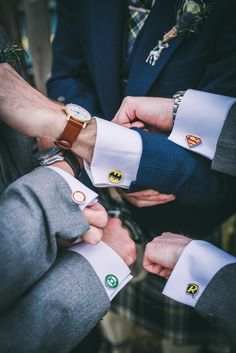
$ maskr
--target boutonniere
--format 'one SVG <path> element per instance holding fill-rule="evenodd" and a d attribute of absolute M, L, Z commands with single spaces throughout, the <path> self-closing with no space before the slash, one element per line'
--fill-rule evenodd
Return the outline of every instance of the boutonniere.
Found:
<path fill-rule="evenodd" d="M 15 67 L 23 62 L 26 56 L 26 53 L 22 46 L 21 46 L 17 44 L 12 44 L 10 43 L 5 46 L 6 47 L 0 48 L 0 54 L 2 61 L 2 62 L 6 62 L 12 66 Z"/>
<path fill-rule="evenodd" d="M 184 0 L 181 8 L 177 10 L 176 22 L 175 26 L 172 27 L 170 31 L 168 31 L 158 43 L 150 52 L 145 62 L 153 66 L 154 66 L 159 58 L 163 50 L 169 48 L 169 42 L 175 38 L 181 35 L 187 34 L 188 35 L 197 34 L 199 31 L 202 24 L 208 17 L 212 10 L 215 1 L 209 1 L 206 5 L 203 0 L 199 0 L 195 1 L 191 0 Z"/>

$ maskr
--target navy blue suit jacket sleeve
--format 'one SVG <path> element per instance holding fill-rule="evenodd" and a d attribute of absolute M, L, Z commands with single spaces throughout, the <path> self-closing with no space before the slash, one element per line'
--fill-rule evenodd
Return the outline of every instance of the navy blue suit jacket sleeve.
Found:
<path fill-rule="evenodd" d="M 47 84 L 48 95 L 52 98 L 63 102 L 64 103 L 73 103 L 81 105 L 92 113 L 98 115 L 99 109 L 99 104 L 95 94 L 91 80 L 88 73 L 87 63 L 88 57 L 82 55 L 82 49 L 81 36 L 79 35 L 80 27 L 84 25 L 77 20 L 76 11 L 78 7 L 77 1 L 58 1 L 57 6 L 58 23 L 54 41 L 52 47 L 54 56 L 53 61 L 51 78 L 49 80 Z"/>
<path fill-rule="evenodd" d="M 148 132 L 135 129 L 140 133 L 143 145 L 143 151 L 139 167 L 136 181 L 132 183 L 129 191 L 135 191 L 143 189 L 152 188 L 157 190 L 163 193 L 176 195 L 178 201 L 183 204 L 192 205 L 203 207 L 218 207 L 227 197 L 227 201 L 236 196 L 236 178 L 231 177 L 211 170 L 211 162 L 205 158 L 181 147 L 169 140 L 166 136 L 155 133 Z"/>

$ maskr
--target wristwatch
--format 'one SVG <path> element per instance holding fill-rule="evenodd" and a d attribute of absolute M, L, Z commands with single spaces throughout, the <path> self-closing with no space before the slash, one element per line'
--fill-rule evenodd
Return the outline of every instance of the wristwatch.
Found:
<path fill-rule="evenodd" d="M 177 113 L 177 111 L 184 95 L 185 93 L 185 91 L 179 91 L 175 93 L 172 98 L 174 99 L 173 114 L 173 124 L 174 124 Z"/>
<path fill-rule="evenodd" d="M 60 137 L 54 142 L 56 146 L 57 146 L 63 149 L 71 149 L 72 146 L 74 142 L 83 128 L 84 128 L 91 122 L 92 118 L 92 117 L 88 111 L 80 106 L 72 103 L 65 105 L 63 108 L 64 113 L 67 115 L 67 123 Z"/>
<path fill-rule="evenodd" d="M 74 173 L 75 178 L 79 177 L 81 173 L 81 168 L 79 163 L 77 159 L 73 153 L 71 151 L 63 150 L 60 148 L 56 146 L 51 148 L 38 152 L 35 157 L 37 167 L 38 166 L 47 166 L 59 161 L 65 161 L 69 164 L 72 169 Z"/>

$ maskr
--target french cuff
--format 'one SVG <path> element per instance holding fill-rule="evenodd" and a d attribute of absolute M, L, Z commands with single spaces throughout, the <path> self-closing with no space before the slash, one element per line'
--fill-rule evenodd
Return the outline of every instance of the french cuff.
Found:
<path fill-rule="evenodd" d="M 93 191 L 87 187 L 71 175 L 65 171 L 60 168 L 51 166 L 47 166 L 47 168 L 53 169 L 56 173 L 60 174 L 67 183 L 72 191 L 71 195 L 72 201 L 79 205 L 80 208 L 83 212 L 84 208 L 92 203 L 93 203 L 97 202 L 98 194 L 97 194 Z"/>
<path fill-rule="evenodd" d="M 92 161 L 90 165 L 85 162 L 84 165 L 87 172 L 94 186 L 99 187 L 108 187 L 112 186 L 117 187 L 128 188 L 132 182 L 136 180 L 139 165 L 142 152 L 142 142 L 141 138 L 137 132 L 129 129 L 96 117 L 97 125 L 97 134 Z"/>
<path fill-rule="evenodd" d="M 73 251 L 81 255 L 90 263 L 100 280 L 110 300 L 112 300 L 117 294 L 132 278 L 129 267 L 125 263 L 117 253 L 105 243 L 101 241 L 101 242 L 95 245 L 91 245 L 86 243 L 82 243 L 74 245 L 67 250 Z"/>
<path fill-rule="evenodd" d="M 216 149 L 217 143 L 227 115 L 232 105 L 236 100 L 235 98 L 229 97 L 193 90 L 189 89 L 185 94 L 178 109 L 173 129 L 169 137 L 169 140 L 185 148 L 189 149 L 210 159 L 213 159 Z"/>
<path fill-rule="evenodd" d="M 223 267 L 232 263 L 236 263 L 236 257 L 234 257 L 213 245 L 207 242 L 198 240 L 193 240 L 187 245 L 179 259 L 166 284 L 162 293 L 167 296 L 181 303 L 194 307 L 208 284 L 217 272 Z"/>

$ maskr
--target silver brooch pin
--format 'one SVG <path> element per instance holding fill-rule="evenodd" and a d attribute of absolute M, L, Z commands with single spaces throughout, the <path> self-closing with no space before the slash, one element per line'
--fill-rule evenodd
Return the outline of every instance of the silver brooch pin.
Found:
<path fill-rule="evenodd" d="M 188 34 L 197 34 L 199 31 L 201 26 L 208 17 L 212 10 L 215 2 L 215 0 L 209 0 L 206 5 L 203 0 L 184 0 L 182 7 L 177 12 L 176 21 L 176 25 L 171 28 L 163 37 L 162 40 L 159 40 L 157 45 L 150 52 L 145 62 L 153 66 L 154 66 L 160 57 L 164 49 L 167 49 L 169 46 L 169 42 L 181 35 Z"/>
<path fill-rule="evenodd" d="M 150 52 L 146 60 L 146 63 L 148 63 L 153 66 L 157 63 L 156 62 L 159 58 L 163 50 L 169 47 L 169 45 L 168 43 L 163 41 L 164 40 L 159 40 L 158 45 L 154 48 Z"/>

